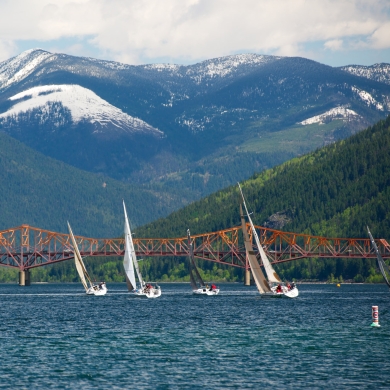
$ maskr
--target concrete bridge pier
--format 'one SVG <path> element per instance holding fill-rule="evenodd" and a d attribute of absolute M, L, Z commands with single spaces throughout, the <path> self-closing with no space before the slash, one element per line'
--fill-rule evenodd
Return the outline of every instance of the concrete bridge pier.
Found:
<path fill-rule="evenodd" d="M 249 269 L 247 269 L 245 270 L 244 281 L 244 285 L 246 286 L 250 286 L 251 284 L 251 273 Z"/>
<path fill-rule="evenodd" d="M 29 269 L 25 269 L 27 270 L 20 270 L 19 273 L 19 285 L 22 286 L 30 286 L 30 273 Z"/>

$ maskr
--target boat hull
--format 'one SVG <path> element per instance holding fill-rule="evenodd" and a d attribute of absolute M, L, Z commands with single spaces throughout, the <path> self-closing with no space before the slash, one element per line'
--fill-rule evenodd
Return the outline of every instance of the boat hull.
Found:
<path fill-rule="evenodd" d="M 161 289 L 159 288 L 153 288 L 146 291 L 144 290 L 146 289 L 140 289 L 134 290 L 130 292 L 130 296 L 136 298 L 157 298 L 161 296 Z"/>
<path fill-rule="evenodd" d="M 198 295 L 208 295 L 206 296 L 218 295 L 220 290 L 219 289 L 215 289 L 211 290 L 206 288 L 200 288 L 196 290 L 193 290 L 193 294 Z"/>
<path fill-rule="evenodd" d="M 107 291 L 107 287 L 105 285 L 101 286 L 97 285 L 93 285 L 93 286 L 89 288 L 86 292 L 87 295 L 91 295 L 100 296 L 106 295 Z"/>
<path fill-rule="evenodd" d="M 288 298 L 294 298 L 298 297 L 299 293 L 298 288 L 296 287 L 292 288 L 294 289 L 288 290 L 288 291 L 284 293 L 284 296 Z"/>
<path fill-rule="evenodd" d="M 274 295 L 276 297 L 281 297 L 294 298 L 298 297 L 299 293 L 298 289 L 296 286 L 291 289 L 289 289 L 285 286 L 283 284 L 282 288 L 282 292 L 276 292 L 276 288 L 278 288 L 275 286 L 271 288 L 271 293 L 262 294 L 262 296 L 268 294 L 270 296 Z"/>

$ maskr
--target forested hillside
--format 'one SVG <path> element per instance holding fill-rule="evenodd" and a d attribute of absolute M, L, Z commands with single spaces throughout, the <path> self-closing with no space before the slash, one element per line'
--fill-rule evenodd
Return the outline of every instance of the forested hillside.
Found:
<path fill-rule="evenodd" d="M 390 239 L 390 116 L 388 118 L 346 140 L 338 142 L 269 170 L 257 174 L 242 184 L 255 224 L 274 227 L 272 216 L 278 216 L 281 230 L 331 237 L 367 237 L 366 226 L 369 225 L 374 237 Z M 233 186 L 209 196 L 163 218 L 137 229 L 136 235 L 142 237 L 185 237 L 187 227 L 194 234 L 218 230 L 239 225 L 239 205 L 240 199 L 237 186 Z M 282 277 L 311 280 L 326 280 L 336 278 L 373 281 L 382 279 L 375 275 L 376 263 L 372 260 L 323 260 L 309 259 L 277 266 Z M 180 280 L 186 279 L 186 271 L 181 259 L 153 259 L 144 261 L 142 265 L 144 272 L 149 279 Z M 241 275 L 230 269 L 218 269 L 215 264 L 203 262 L 201 265 L 211 278 L 222 280 L 237 280 Z M 108 280 L 116 280 L 116 272 L 120 272 L 120 261 L 111 261 L 113 273 L 107 269 Z M 90 259 L 90 265 L 96 273 L 100 273 L 98 263 Z"/>
<path fill-rule="evenodd" d="M 64 163 L 45 156 L 31 149 L 14 139 L 0 132 L 0 181 L 1 185 L 0 208 L 0 230 L 26 224 L 49 230 L 60 232 L 67 232 L 66 220 L 69 220 L 76 234 L 92 237 L 115 237 L 123 233 L 123 217 L 122 198 L 126 201 L 132 223 L 136 226 L 165 215 L 180 205 L 181 198 L 172 193 L 164 196 L 146 188 L 132 185 L 99 175 L 79 170 Z"/>
<path fill-rule="evenodd" d="M 331 237 L 367 237 L 366 226 L 369 225 L 375 237 L 389 239 L 390 232 L 390 116 L 387 119 L 348 139 L 333 144 L 274 168 L 255 175 L 249 180 L 241 184 L 250 208 L 254 213 L 253 220 L 257 225 L 273 227 L 271 216 L 279 215 L 284 223 L 282 230 Z M 217 230 L 239 225 L 239 214 L 238 209 L 240 200 L 237 186 L 232 186 L 175 212 L 168 217 L 157 221 L 138 229 L 138 234 L 144 237 L 164 237 L 184 236 L 186 229 L 190 228 L 193 234 Z M 338 278 L 361 280 L 374 280 L 375 262 L 370 260 L 316 260 L 312 259 L 278 266 L 281 273 L 290 278 L 325 280 L 334 276 Z"/>
<path fill-rule="evenodd" d="M 284 225 L 283 230 L 333 237 L 366 237 L 366 224 L 370 225 L 375 236 L 390 237 L 390 212 L 388 206 L 390 191 L 390 117 L 346 140 L 340 141 L 299 158 L 293 159 L 275 168 L 259 173 L 241 184 L 250 209 L 254 212 L 253 220 L 256 224 L 264 226 L 272 214 L 283 213 L 290 220 Z M 237 186 L 231 186 L 173 213 L 169 217 L 155 221 L 138 229 L 138 234 L 144 237 L 159 236 L 184 236 L 186 229 L 190 227 L 193 234 L 217 230 L 239 225 L 239 192 Z"/>

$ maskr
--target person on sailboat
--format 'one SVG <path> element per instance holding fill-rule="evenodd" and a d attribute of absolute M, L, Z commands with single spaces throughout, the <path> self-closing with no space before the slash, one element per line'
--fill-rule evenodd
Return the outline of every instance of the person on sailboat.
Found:
<path fill-rule="evenodd" d="M 291 284 L 291 288 L 289 289 L 293 290 L 295 288 L 295 284 L 293 281 Z"/>
<path fill-rule="evenodd" d="M 210 290 L 211 291 L 218 289 L 216 288 L 218 287 L 214 284 L 212 284 Z"/>
<path fill-rule="evenodd" d="M 278 284 L 277 288 L 276 289 L 277 294 L 278 293 L 282 293 L 282 289 L 281 284 Z"/>

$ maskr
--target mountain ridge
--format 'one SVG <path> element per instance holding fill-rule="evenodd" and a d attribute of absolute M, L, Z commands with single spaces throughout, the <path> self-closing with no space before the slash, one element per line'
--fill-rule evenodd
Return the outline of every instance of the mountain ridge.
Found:
<path fill-rule="evenodd" d="M 250 53 L 207 60 L 197 64 L 184 66 L 165 64 L 131 65 L 35 50 L 31 50 L 0 64 L 0 88 L 0 116 L 12 109 L 13 102 L 9 99 L 32 88 L 47 88 L 52 85 L 74 85 L 89 91 L 125 115 L 141 120 L 149 126 L 164 133 L 161 138 L 143 133 L 118 135 L 116 121 L 108 119 L 112 123 L 99 140 L 96 134 L 103 134 L 101 126 L 88 120 L 75 123 L 66 105 L 59 100 L 49 107 L 41 106 L 30 115 L 1 123 L 0 130 L 42 153 L 84 170 L 109 176 L 122 181 L 151 186 L 157 191 L 169 192 L 173 189 L 182 195 L 185 202 L 191 202 L 239 180 L 250 177 L 254 172 L 277 165 L 292 157 L 300 155 L 355 133 L 387 115 L 390 109 L 390 85 L 302 58 L 266 56 Z M 310 118 L 311 124 L 302 124 Z M 53 115 L 45 114 L 52 109 Z"/>

